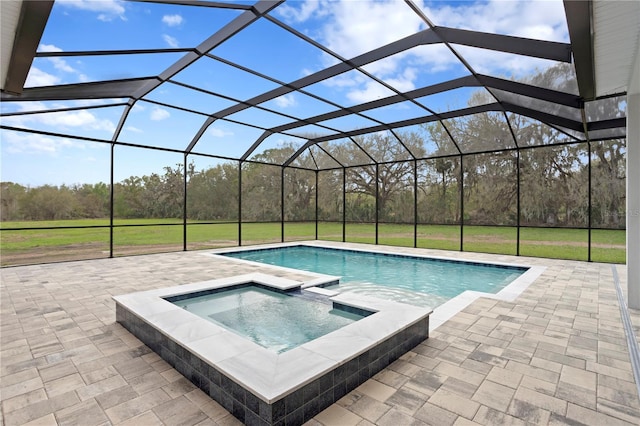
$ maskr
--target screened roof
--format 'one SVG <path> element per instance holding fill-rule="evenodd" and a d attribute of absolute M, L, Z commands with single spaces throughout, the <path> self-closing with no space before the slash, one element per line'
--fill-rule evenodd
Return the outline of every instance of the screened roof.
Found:
<path fill-rule="evenodd" d="M 588 74 L 588 53 L 574 41 L 585 35 L 583 24 L 590 19 L 588 10 L 566 11 L 564 2 L 501 2 L 484 4 L 467 2 L 284 2 L 280 1 L 228 2 L 177 0 L 129 2 L 100 2 L 104 10 L 91 9 L 86 2 L 37 1 L 22 9 L 22 21 L 16 23 L 16 36 L 2 89 L 2 129 L 9 132 L 25 129 L 40 135 L 69 136 L 85 141 L 110 143 L 243 160 L 257 160 L 267 149 L 289 146 L 293 153 L 278 160 L 280 165 L 319 169 L 349 166 L 341 157 L 341 149 L 359 149 L 361 164 L 494 151 L 542 145 L 625 137 L 625 90 L 597 98 Z M 533 139 L 518 129 L 520 121 L 538 121 L 552 137 Z M 395 142 L 386 153 L 368 152 L 364 138 L 378 135 Z M 471 117 L 494 125 L 491 135 L 480 134 L 464 123 Z M 435 141 L 426 126 L 447 136 Z M 74 125 L 74 121 L 92 124 Z"/>

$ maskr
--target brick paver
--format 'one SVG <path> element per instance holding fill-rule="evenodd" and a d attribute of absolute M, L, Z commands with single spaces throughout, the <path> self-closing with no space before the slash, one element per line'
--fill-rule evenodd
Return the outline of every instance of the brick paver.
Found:
<path fill-rule="evenodd" d="M 513 302 L 481 297 L 431 333 L 431 337 L 310 421 L 308 425 L 385 425 L 548 424 L 635 425 L 640 423 L 640 405 L 613 281 L 612 266 L 604 264 L 428 250 L 390 248 L 397 252 L 415 252 L 470 259 L 546 266 L 541 276 Z M 261 270 L 268 273 L 268 268 L 241 265 L 195 252 L 176 253 L 6 268 L 1 269 L 0 375 L 1 425 L 54 424 L 103 425 L 142 425 L 167 424 L 202 425 L 239 425 L 238 421 L 115 322 L 113 295 L 195 282 Z M 640 339 L 640 310 L 629 310 L 636 335 Z M 304 274 L 277 272 L 282 276 L 304 280 Z M 617 265 L 620 280 L 624 280 L 625 266 Z"/>

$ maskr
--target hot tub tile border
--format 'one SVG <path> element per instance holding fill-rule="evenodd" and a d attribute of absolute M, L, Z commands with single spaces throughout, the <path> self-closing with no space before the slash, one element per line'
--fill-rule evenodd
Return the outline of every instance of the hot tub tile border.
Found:
<path fill-rule="evenodd" d="M 297 424 L 308 420 L 338 400 L 428 337 L 429 329 L 429 310 L 359 295 L 341 295 L 330 297 L 331 302 L 356 313 L 378 312 L 377 323 L 355 323 L 334 335 L 332 340 L 358 335 L 364 337 L 353 345 L 353 352 L 334 358 L 318 351 L 320 340 L 313 341 L 284 355 L 277 355 L 282 363 L 307 353 L 317 363 L 311 370 L 305 370 L 297 379 L 294 372 L 285 369 L 276 374 L 275 388 L 250 380 L 243 386 L 244 369 L 238 370 L 239 365 L 227 362 L 229 356 L 241 356 L 240 364 L 250 362 L 248 355 L 257 345 L 241 338 L 212 331 L 212 336 L 202 338 L 182 330 L 170 322 L 180 319 L 191 323 L 192 319 L 179 315 L 169 322 L 162 314 L 162 309 L 173 312 L 176 308 L 166 299 L 181 294 L 231 286 L 249 282 L 271 285 L 282 289 L 305 293 L 311 298 L 324 298 L 329 297 L 301 290 L 297 282 L 259 273 L 233 277 L 113 297 L 116 303 L 116 320 L 186 378 L 246 424 L 264 425 Z M 220 359 L 219 344 L 233 344 L 233 348 Z M 384 325 L 378 321 L 395 323 L 398 329 Z M 204 320 L 198 319 L 201 325 L 216 327 Z M 221 339 L 217 346 L 215 336 Z"/>
<path fill-rule="evenodd" d="M 122 305 L 116 304 L 116 320 L 163 358 L 166 362 L 241 421 L 248 425 L 274 425 L 297 424 L 307 421 L 380 371 L 428 337 L 429 323 L 428 316 L 382 341 L 377 345 L 337 366 L 330 371 L 272 403 L 266 402 L 177 342 L 157 330 L 150 324 Z"/>

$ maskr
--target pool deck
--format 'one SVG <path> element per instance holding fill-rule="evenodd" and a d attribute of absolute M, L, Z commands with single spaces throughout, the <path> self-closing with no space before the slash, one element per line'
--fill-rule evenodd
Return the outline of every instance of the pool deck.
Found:
<path fill-rule="evenodd" d="M 406 425 L 537 424 L 637 425 L 640 420 L 640 401 L 614 280 L 615 269 L 625 290 L 626 266 L 583 262 L 406 248 L 333 243 L 337 246 L 422 254 L 491 262 L 504 262 L 544 267 L 542 274 L 513 301 L 479 297 L 431 331 L 431 337 L 310 421 L 307 425 Z M 248 265 L 211 256 L 199 251 L 173 253 L 6 268 L 1 269 L 0 373 L 1 425 L 53 425 L 57 424 L 100 425 L 232 425 L 240 422 L 174 370 L 115 321 L 115 305 L 111 296 L 249 273 L 262 272 L 298 280 L 310 279 L 303 273 L 277 271 L 267 266 Z M 640 334 L 640 310 L 629 310 L 637 344 Z"/>

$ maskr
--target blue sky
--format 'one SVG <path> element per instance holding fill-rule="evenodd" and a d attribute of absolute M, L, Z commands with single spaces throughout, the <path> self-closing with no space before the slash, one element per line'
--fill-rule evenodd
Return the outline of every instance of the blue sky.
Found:
<path fill-rule="evenodd" d="M 240 11 L 108 0 L 56 0 L 38 51 L 68 51 L 179 48 L 195 47 L 237 16 Z M 118 141 L 180 150 L 187 146 L 208 115 L 234 104 L 224 96 L 244 100 L 277 87 L 276 83 L 247 74 L 210 58 L 203 58 L 173 78 L 179 83 L 202 88 L 223 95 L 216 98 L 167 82 L 148 95 L 149 100 L 174 104 L 204 113 L 194 114 L 140 100 L 130 113 Z M 343 58 L 351 58 L 426 28 L 425 23 L 402 1 L 347 0 L 343 1 L 288 1 L 271 12 L 272 16 L 331 49 Z M 0 179 L 30 186 L 109 182 L 111 149 L 109 144 L 2 130 Z M 415 2 L 435 25 L 556 41 L 569 42 L 562 1 L 499 1 Z M 212 51 L 213 55 L 255 70 L 283 82 L 294 81 L 336 63 L 336 59 L 264 19 L 260 19 L 240 34 Z M 141 77 L 159 74 L 185 54 L 170 54 L 36 58 L 27 79 L 27 87 Z M 363 69 L 402 92 L 469 74 L 444 45 L 430 45 L 416 48 L 371 64 Z M 2 118 L 3 125 L 110 141 L 123 112 L 123 106 Z M 243 111 L 227 118 L 268 128 L 292 121 L 290 117 L 308 117 L 334 110 L 335 106 L 295 91 L 262 105 L 287 116 L 283 117 L 267 111 Z M 340 106 L 351 106 L 394 94 L 389 89 L 357 72 L 349 72 L 305 88 L 311 94 L 327 97 Z M 194 151 L 238 158 L 263 132 L 259 129 L 219 120 L 209 127 Z M 522 77 L 552 64 L 540 60 L 456 46 L 477 72 L 506 77 Z M 115 180 L 156 172 L 184 161 L 181 154 L 122 147 L 115 147 Z M 1 105 L 2 112 L 114 104 L 123 100 L 29 103 L 6 102 Z M 466 106 L 471 90 L 460 90 L 422 100 L 424 105 L 436 111 Z M 374 120 L 392 121 L 424 115 L 424 110 L 401 104 L 368 114 Z M 375 121 L 362 117 L 356 121 L 338 120 L 324 124 L 339 131 L 375 125 Z M 257 152 L 289 142 L 300 146 L 306 139 L 282 134 L 268 137 Z M 332 133 L 316 126 L 299 129 L 300 136 Z M 218 160 L 196 157 L 197 169 L 215 165 Z"/>

